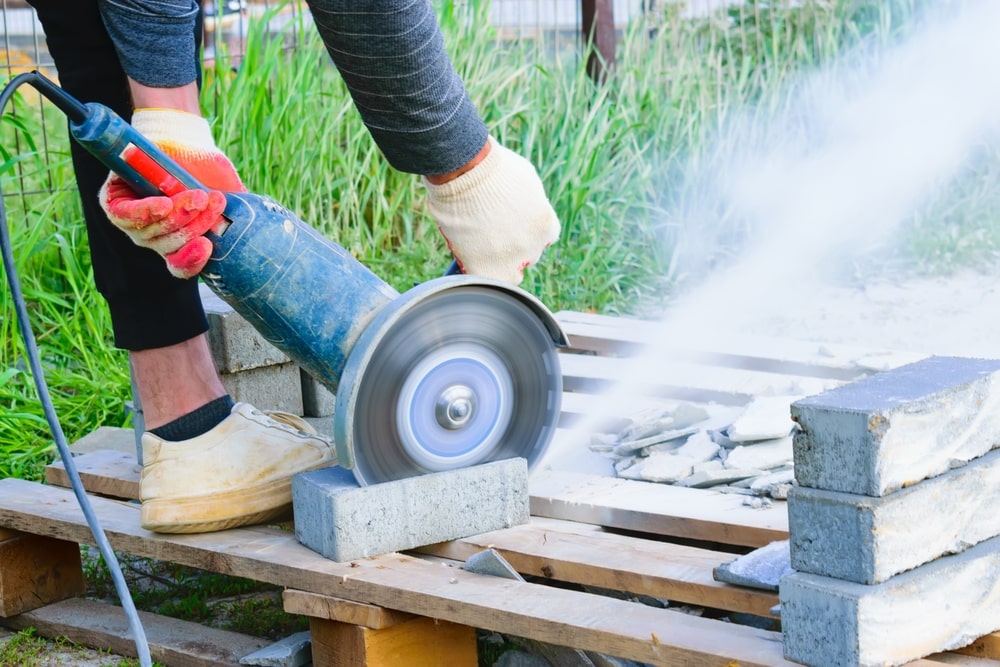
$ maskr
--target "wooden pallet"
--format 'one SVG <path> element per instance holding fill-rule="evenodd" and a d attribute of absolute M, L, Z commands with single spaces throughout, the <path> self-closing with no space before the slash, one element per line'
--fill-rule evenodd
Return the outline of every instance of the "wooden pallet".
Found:
<path fill-rule="evenodd" d="M 714 581 L 712 569 L 755 547 L 787 536 L 787 514 L 781 501 L 766 510 L 750 509 L 735 495 L 603 477 L 582 472 L 542 470 L 533 474 L 530 485 L 532 520 L 529 524 L 422 548 L 344 563 L 331 562 L 298 543 L 288 528 L 265 526 L 186 536 L 157 535 L 138 527 L 138 474 L 134 453 L 120 447 L 85 454 L 74 459 L 110 541 L 115 550 L 283 586 L 285 610 L 309 616 L 315 665 L 475 665 L 475 628 L 658 665 L 783 665 L 781 634 L 719 619 L 736 613 L 772 618 L 777 594 Z M 737 405 L 778 387 L 809 393 L 919 359 L 914 355 L 742 337 L 727 342 L 703 340 L 701 349 L 686 349 L 649 388 L 649 401 L 698 400 Z M 12 627 L 22 626 L 52 602 L 79 594 L 79 545 L 94 542 L 60 463 L 48 467 L 46 485 L 13 479 L 0 480 L 0 611 Z M 664 336 L 656 324 L 568 312 L 557 314 L 573 345 L 561 355 L 566 392 L 560 437 L 569 437 L 569 427 L 591 416 L 604 391 Z M 985 637 L 963 653 L 944 653 L 912 664 L 986 664 L 1000 659 L 1000 635 Z M 527 579 L 521 581 L 465 572 L 460 562 L 491 547 Z M 205 661 L 154 647 L 169 664 L 231 664 L 220 658 Z M 92 436 L 113 443 L 133 442 L 130 430 L 102 428 Z M 639 595 L 671 601 L 672 609 L 633 601 Z M 682 612 L 684 605 L 709 610 L 703 617 Z M 58 632 L 74 638 L 64 622 Z"/>

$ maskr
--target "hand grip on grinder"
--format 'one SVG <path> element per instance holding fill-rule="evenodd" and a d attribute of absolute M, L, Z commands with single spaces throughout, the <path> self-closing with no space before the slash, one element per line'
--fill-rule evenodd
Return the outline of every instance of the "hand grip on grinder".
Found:
<path fill-rule="evenodd" d="M 34 87 L 68 116 L 70 134 L 79 144 L 120 177 L 138 194 L 146 196 L 165 195 L 170 196 L 189 189 L 207 189 L 176 162 L 108 107 L 99 103 L 82 103 L 40 73 L 30 81 Z"/>

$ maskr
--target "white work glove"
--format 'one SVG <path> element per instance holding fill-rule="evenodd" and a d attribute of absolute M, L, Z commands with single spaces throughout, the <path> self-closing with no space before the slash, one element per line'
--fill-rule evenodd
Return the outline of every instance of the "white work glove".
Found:
<path fill-rule="evenodd" d="M 211 242 L 202 235 L 219 223 L 227 201 L 221 192 L 244 192 L 245 188 L 232 163 L 216 146 L 207 121 L 198 115 L 169 109 L 138 109 L 133 115 L 131 124 L 141 134 L 162 150 L 209 190 L 186 190 L 171 196 L 141 196 L 116 174 L 111 173 L 99 192 L 99 201 L 110 221 L 125 232 L 137 245 L 151 249 L 163 256 L 171 273 L 178 278 L 188 278 L 198 274 L 210 258 L 212 250 Z"/>
<path fill-rule="evenodd" d="M 491 149 L 485 158 L 469 171 L 446 183 L 437 186 L 423 178 L 429 192 L 429 209 L 463 273 L 488 277 L 518 285 L 523 279 L 523 269 L 538 262 L 544 250 L 559 238 L 560 222 L 547 197 L 537 171 L 528 160 L 506 148 L 490 136 Z"/>

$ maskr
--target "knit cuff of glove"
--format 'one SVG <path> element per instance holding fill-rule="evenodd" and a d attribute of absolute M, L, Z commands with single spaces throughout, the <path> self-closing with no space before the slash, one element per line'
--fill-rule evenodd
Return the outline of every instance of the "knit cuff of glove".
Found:
<path fill-rule="evenodd" d="M 429 193 L 429 208 L 454 255 L 466 273 L 490 277 L 516 284 L 521 282 L 523 268 L 538 261 L 546 247 L 557 240 L 560 232 L 559 221 L 546 196 L 543 185 L 533 165 L 525 158 L 511 151 L 490 136 L 491 148 L 486 157 L 471 170 L 444 184 L 436 185 L 423 178 Z"/>
<path fill-rule="evenodd" d="M 519 186 L 511 180 L 517 179 L 524 167 L 519 165 L 520 169 L 505 169 L 504 164 L 512 160 L 520 161 L 525 159 L 504 147 L 490 135 L 488 139 L 491 147 L 486 156 L 474 167 L 460 176 L 442 184 L 435 185 L 425 178 L 423 180 L 430 193 L 432 201 L 456 207 L 451 213 L 475 212 L 500 204 L 504 204 L 510 188 Z M 534 167 L 529 164 L 525 165 L 534 171 Z"/>
<path fill-rule="evenodd" d="M 173 151 L 217 152 L 218 148 L 213 137 L 208 121 L 199 115 L 177 110 L 162 108 L 140 108 L 133 113 L 131 124 L 135 130 L 155 144 L 162 146 L 169 152 Z"/>

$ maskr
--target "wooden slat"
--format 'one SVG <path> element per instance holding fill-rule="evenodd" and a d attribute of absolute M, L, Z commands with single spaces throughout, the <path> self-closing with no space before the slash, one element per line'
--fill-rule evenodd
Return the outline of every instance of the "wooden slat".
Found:
<path fill-rule="evenodd" d="M 959 665 L 965 667 L 1000 667 L 1000 660 L 989 659 L 970 656 L 955 652 L 949 652 L 945 653 L 937 653 L 926 657 L 923 662 L 929 663 L 938 667 L 942 665 Z"/>
<path fill-rule="evenodd" d="M 138 508 L 133 504 L 95 497 L 91 500 L 113 547 L 124 552 L 355 601 L 368 603 L 470 626 L 656 664 L 717 665 L 728 660 L 762 667 L 793 664 L 783 660 L 780 634 L 596 595 L 464 572 L 397 553 L 348 563 L 333 563 L 296 542 L 292 534 L 272 528 L 235 529 L 211 534 L 170 536 L 149 533 L 138 526 Z M 70 491 L 16 479 L 0 479 L 0 526 L 91 544 L 91 533 Z"/>
<path fill-rule="evenodd" d="M 787 537 L 788 528 L 786 504 L 776 500 L 770 509 L 756 509 L 743 505 L 743 496 L 675 486 L 577 473 L 537 470 L 529 478 L 531 513 L 536 516 L 567 520 L 659 535 L 745 546 L 758 547 Z M 113 487 L 118 475 L 132 475 L 133 465 L 127 458 L 115 458 L 121 466 L 117 471 L 108 467 L 106 458 L 97 458 L 100 474 L 90 468 L 91 453 L 75 458 L 77 469 L 91 481 L 99 480 L 103 488 Z M 62 481 L 53 475 L 54 483 L 68 484 L 64 470 Z M 132 488 L 137 498 L 139 489 L 136 483 Z M 100 480 L 100 475 L 108 475 L 108 480 Z"/>
<path fill-rule="evenodd" d="M 676 341 L 670 337 L 670 327 L 658 321 L 584 313 L 576 311 L 558 311 L 554 316 L 570 340 L 570 351 L 615 355 L 638 355 L 652 347 L 664 351 L 675 351 L 684 358 L 698 363 L 850 381 L 871 373 L 890 369 L 926 358 L 927 354 L 806 341 L 776 337 L 755 336 L 741 332 L 736 335 L 719 332 L 700 332 L 698 337 Z"/>
<path fill-rule="evenodd" d="M 793 395 L 806 396 L 818 394 L 841 385 L 839 381 L 827 379 L 702 365 L 674 360 L 653 360 L 640 357 L 628 359 L 584 355 L 560 354 L 564 390 L 594 393 L 601 393 L 622 387 L 632 394 L 691 401 L 712 402 L 728 405 L 745 405 L 755 397 L 763 395 Z"/>
<path fill-rule="evenodd" d="M 288 613 L 341 622 L 373 629 L 383 629 L 416 618 L 415 615 L 369 604 L 336 598 L 303 591 L 287 589 L 283 593 L 283 609 Z"/>
<path fill-rule="evenodd" d="M 983 636 L 968 646 L 956 650 L 955 652 L 971 656 L 1000 660 L 1000 631 Z"/>
<path fill-rule="evenodd" d="M 92 452 L 75 457 L 74 463 L 85 489 L 90 493 L 116 498 L 139 499 L 139 468 L 134 452 L 130 453 L 110 450 L 97 450 Z M 64 487 L 70 487 L 69 477 L 62 461 L 56 461 L 45 468 L 45 479 L 47 483 Z"/>
<path fill-rule="evenodd" d="M 585 532 L 573 531 L 573 523 L 535 518 L 529 524 L 420 548 L 416 551 L 464 561 L 487 548 L 494 548 L 521 574 L 656 597 L 700 606 L 771 617 L 771 608 L 779 603 L 776 594 L 714 581 L 713 569 L 722 563 L 732 561 L 736 555 L 669 543 L 635 538 L 594 530 Z"/>
<path fill-rule="evenodd" d="M 743 504 L 743 496 L 646 482 L 556 471 L 536 471 L 529 479 L 532 515 L 575 521 L 639 532 L 735 545 L 758 547 L 789 537 L 787 507 L 784 501 L 774 501 L 771 507 L 757 510 Z"/>

